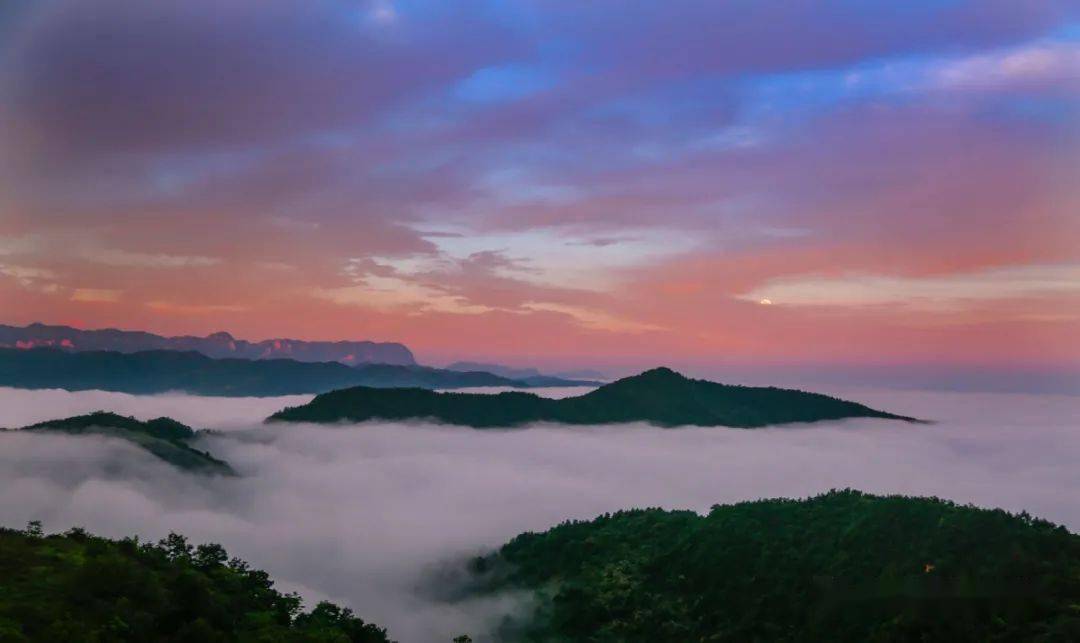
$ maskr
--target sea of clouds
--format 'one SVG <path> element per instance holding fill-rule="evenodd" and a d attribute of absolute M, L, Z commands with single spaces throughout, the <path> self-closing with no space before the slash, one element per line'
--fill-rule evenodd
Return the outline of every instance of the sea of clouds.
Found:
<path fill-rule="evenodd" d="M 271 573 L 283 590 L 298 591 L 311 602 L 325 597 L 351 607 L 404 642 L 446 641 L 464 631 L 479 639 L 499 616 L 528 608 L 528 596 L 501 596 L 486 600 L 449 600 L 454 573 L 469 556 L 488 551 L 524 530 L 542 530 L 569 518 L 586 519 L 607 511 L 645 506 L 707 510 L 712 504 L 777 496 L 801 497 L 847 486 L 871 492 L 928 495 L 1029 513 L 1080 529 L 1080 396 L 832 390 L 883 409 L 936 421 L 925 425 L 863 420 L 752 430 L 713 428 L 660 429 L 639 425 L 570 428 L 548 425 L 516 430 L 483 430 L 426 424 L 264 425 L 260 421 L 273 411 L 309 398 L 204 398 L 181 395 L 138 396 L 110 393 L 0 389 L 0 426 L 13 426 L 105 408 L 147 419 L 165 414 L 200 428 L 222 429 L 197 445 L 234 464 L 241 478 L 209 478 L 181 473 L 134 446 L 115 439 L 11 432 L 0 434 L 0 524 L 17 528 L 37 518 L 52 532 L 78 525 L 110 537 L 138 534 L 153 540 L 178 530 L 197 542 L 220 542 L 236 555 Z"/>

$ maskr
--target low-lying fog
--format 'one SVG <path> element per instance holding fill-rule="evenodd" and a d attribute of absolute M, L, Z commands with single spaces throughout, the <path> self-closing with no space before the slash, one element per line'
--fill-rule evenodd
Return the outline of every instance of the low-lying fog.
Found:
<path fill-rule="evenodd" d="M 8 433 L 0 436 L 0 524 L 16 528 L 38 518 L 53 532 L 78 524 L 102 535 L 159 538 L 174 529 L 198 542 L 215 541 L 273 575 L 283 589 L 299 591 L 310 600 L 326 597 L 354 608 L 359 615 L 385 626 L 401 642 L 447 641 L 458 633 L 482 634 L 485 622 L 526 603 L 526 597 L 507 596 L 488 602 L 449 603 L 436 592 L 457 561 L 496 546 L 523 530 L 541 530 L 561 521 L 629 507 L 652 506 L 706 510 L 711 504 L 776 496 L 804 496 L 846 486 L 873 492 L 930 495 L 1033 514 L 1080 529 L 1080 397 L 994 394 L 848 391 L 850 397 L 887 410 L 937 420 L 931 426 L 864 420 L 759 430 L 704 428 L 665 430 L 639 425 L 494 431 L 422 424 L 373 423 L 351 426 L 263 425 L 259 422 L 272 411 L 308 398 L 239 399 L 0 389 L 0 426 L 12 426 L 103 408 L 144 418 L 168 415 L 201 428 L 228 428 L 199 445 L 233 464 L 244 476 L 238 479 L 206 478 L 181 473 L 123 441 L 92 437 Z"/>

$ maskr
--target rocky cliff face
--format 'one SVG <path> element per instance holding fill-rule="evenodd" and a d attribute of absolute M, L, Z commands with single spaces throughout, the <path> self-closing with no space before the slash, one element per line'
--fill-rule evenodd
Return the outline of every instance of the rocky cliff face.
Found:
<path fill-rule="evenodd" d="M 204 337 L 187 336 L 167 337 L 140 331 L 127 331 L 114 329 L 84 330 L 66 326 L 32 324 L 25 327 L 0 325 L 0 347 L 26 349 L 41 347 L 52 347 L 73 351 L 103 350 L 128 353 L 149 350 L 170 350 L 195 351 L 215 358 L 234 357 L 248 359 L 265 359 L 286 358 L 306 362 L 339 362 L 350 365 L 377 363 L 401 365 L 412 365 L 416 363 L 411 351 L 401 343 L 380 343 L 368 341 L 345 341 L 331 342 L 276 339 L 253 342 L 237 339 L 223 331 Z"/>

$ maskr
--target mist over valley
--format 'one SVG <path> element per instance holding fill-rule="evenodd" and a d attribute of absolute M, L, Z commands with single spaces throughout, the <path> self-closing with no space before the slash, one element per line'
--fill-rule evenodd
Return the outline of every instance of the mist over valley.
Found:
<path fill-rule="evenodd" d="M 0 424 L 13 426 L 58 414 L 57 409 L 89 410 L 109 405 L 143 419 L 184 408 L 178 419 L 221 432 L 199 436 L 194 445 L 228 462 L 240 475 L 234 479 L 187 474 L 120 440 L 91 436 L 0 434 L 0 525 L 19 526 L 36 519 L 55 532 L 77 525 L 104 536 L 158 538 L 177 530 L 197 542 L 215 542 L 273 575 L 283 589 L 299 591 L 310 604 L 324 597 L 351 607 L 401 641 L 446 641 L 451 633 L 467 632 L 481 641 L 505 615 L 527 613 L 534 598 L 519 592 L 459 600 L 467 560 L 487 553 L 523 531 L 541 531 L 569 519 L 589 519 L 606 512 L 635 507 L 706 510 L 714 504 L 771 497 L 804 497 L 847 486 L 874 493 L 938 496 L 959 502 L 1024 511 L 1080 530 L 1080 505 L 1073 490 L 1080 487 L 1080 436 L 1072 430 L 1080 416 L 1080 398 L 1047 395 L 858 391 L 859 399 L 894 410 L 932 417 L 935 424 L 917 425 L 869 419 L 747 430 L 716 428 L 661 429 L 642 424 L 485 431 L 427 423 L 263 424 L 269 409 L 296 403 L 296 398 L 211 398 L 0 389 Z"/>

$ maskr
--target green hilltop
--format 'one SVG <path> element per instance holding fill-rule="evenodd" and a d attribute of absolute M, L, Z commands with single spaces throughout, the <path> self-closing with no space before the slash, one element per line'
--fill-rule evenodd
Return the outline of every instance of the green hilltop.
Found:
<path fill-rule="evenodd" d="M 426 419 L 479 428 L 511 427 L 534 422 L 552 422 L 570 424 L 599 424 L 633 422 L 647 422 L 661 426 L 721 426 L 751 428 L 780 424 L 862 417 L 907 420 L 913 419 L 872 409 L 864 405 L 819 394 L 787 389 L 727 385 L 685 377 L 667 368 L 657 368 L 600 387 L 584 395 L 560 399 L 550 399 L 527 393 L 509 392 L 494 394 L 442 393 L 418 389 L 379 389 L 356 387 L 320 394 L 307 404 L 285 409 L 271 416 L 268 421 L 319 422 Z"/>
<path fill-rule="evenodd" d="M 188 443 L 198 435 L 193 429 L 170 418 L 165 417 L 144 421 L 110 412 L 98 411 L 93 413 L 56 420 L 50 420 L 17 429 L 23 431 L 43 431 L 81 435 L 89 434 L 120 438 L 139 446 L 157 457 L 183 470 L 199 473 L 225 475 L 235 475 L 233 469 L 225 462 L 215 458 L 207 452 L 195 449 Z"/>
<path fill-rule="evenodd" d="M 528 641 L 925 641 L 1080 641 L 1080 537 L 1058 526 L 1027 516 L 957 505 L 937 499 L 875 496 L 844 490 L 805 500 L 769 500 L 714 507 L 706 517 L 690 511 L 634 510 L 604 515 L 590 522 L 567 522 L 546 532 L 521 534 L 497 551 L 472 563 L 475 584 L 471 597 L 506 591 L 532 591 L 541 598 L 535 612 L 503 626 L 506 639 Z"/>
<path fill-rule="evenodd" d="M 220 545 L 191 546 L 182 536 L 174 534 L 157 544 L 139 542 L 134 539 L 115 541 L 94 537 L 77 528 L 62 535 L 44 535 L 36 522 L 23 531 L 0 530 L 0 641 L 76 643 L 163 641 L 189 642 L 290 641 L 301 643 L 388 643 L 385 630 L 355 617 L 351 611 L 325 602 L 305 614 L 296 595 L 278 593 L 266 572 L 250 568 L 244 561 L 230 557 Z"/>

